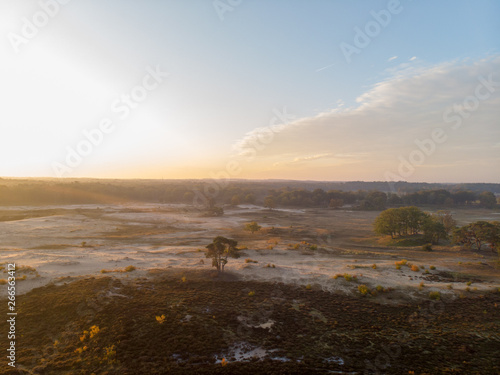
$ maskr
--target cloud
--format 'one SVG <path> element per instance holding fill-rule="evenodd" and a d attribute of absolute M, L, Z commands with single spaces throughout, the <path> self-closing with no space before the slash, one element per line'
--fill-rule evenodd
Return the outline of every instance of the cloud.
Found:
<path fill-rule="evenodd" d="M 409 61 L 413 61 L 417 59 L 417 58 L 418 57 L 414 56 L 410 58 Z"/>
<path fill-rule="evenodd" d="M 329 164 L 339 175 L 353 174 L 352 163 L 358 163 L 356 171 L 359 179 L 373 179 L 384 180 L 385 171 L 397 169 L 401 157 L 406 158 L 417 147 L 415 142 L 430 138 L 434 129 L 439 128 L 445 132 L 448 141 L 438 145 L 437 150 L 425 158 L 425 166 L 434 168 L 418 168 L 410 180 L 429 180 L 435 177 L 427 171 L 438 170 L 442 177 L 457 181 L 465 177 L 461 162 L 487 164 L 491 169 L 488 176 L 486 167 L 477 171 L 468 171 L 467 181 L 471 175 L 486 181 L 491 180 L 491 173 L 500 163 L 500 156 L 496 147 L 500 139 L 500 55 L 476 61 L 465 60 L 448 62 L 432 66 L 411 68 L 404 64 L 388 78 L 377 83 L 357 98 L 357 106 L 349 108 L 336 108 L 312 117 L 298 119 L 282 127 L 274 136 L 271 143 L 256 151 L 255 169 L 263 165 L 296 165 L 297 170 L 307 167 L 298 161 L 308 161 L 307 168 L 316 165 L 328 169 Z M 474 96 L 481 80 L 489 77 L 499 83 L 488 98 L 478 101 L 478 108 L 473 111 L 465 110 L 460 128 L 452 129 L 453 121 L 445 121 L 444 114 L 446 110 L 460 108 L 464 111 L 463 104 L 472 105 L 466 99 Z M 255 130 L 236 143 L 239 151 L 255 147 Z M 337 155 L 351 155 L 343 162 Z M 441 164 L 447 166 L 440 169 Z"/>
<path fill-rule="evenodd" d="M 394 60 L 398 58 L 398 56 L 392 56 L 394 57 L 390 57 L 387 61 L 389 61 L 389 62 Z"/>

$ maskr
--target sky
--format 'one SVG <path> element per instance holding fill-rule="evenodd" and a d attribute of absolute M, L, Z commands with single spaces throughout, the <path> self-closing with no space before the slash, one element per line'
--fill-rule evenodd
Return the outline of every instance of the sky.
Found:
<path fill-rule="evenodd" d="M 1 0 L 0 5 L 0 177 L 187 178 L 230 178 L 318 180 L 345 181 L 500 182 L 500 1 L 439 1 L 215 0 L 107 0 Z"/>

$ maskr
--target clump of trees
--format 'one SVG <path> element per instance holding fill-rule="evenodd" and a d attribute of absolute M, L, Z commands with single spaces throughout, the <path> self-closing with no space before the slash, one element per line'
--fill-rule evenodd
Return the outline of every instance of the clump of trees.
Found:
<path fill-rule="evenodd" d="M 488 244 L 493 252 L 499 249 L 500 241 L 500 222 L 477 221 L 461 227 L 454 230 L 453 235 L 453 242 L 456 244 L 461 244 L 468 248 L 472 248 L 474 247 L 479 251 L 484 244 Z"/>
<path fill-rule="evenodd" d="M 246 224 L 244 228 L 244 230 L 249 231 L 253 234 L 261 229 L 261 227 L 257 222 L 253 221 L 251 222 Z"/>
<path fill-rule="evenodd" d="M 237 248 L 237 241 L 221 236 L 216 236 L 210 244 L 206 246 L 206 251 L 205 256 L 212 259 L 212 267 L 216 267 L 218 273 L 224 272 L 224 268 L 228 261 L 228 257 L 235 258 L 241 257 Z"/>
<path fill-rule="evenodd" d="M 374 229 L 377 234 L 385 235 L 389 235 L 393 238 L 423 233 L 424 239 L 432 243 L 436 244 L 442 239 L 448 238 L 448 234 L 451 229 L 450 225 L 454 222 L 449 212 L 442 212 L 432 215 L 424 212 L 417 207 L 409 206 L 410 207 L 391 208 L 383 211 L 375 220 L 374 225 Z"/>

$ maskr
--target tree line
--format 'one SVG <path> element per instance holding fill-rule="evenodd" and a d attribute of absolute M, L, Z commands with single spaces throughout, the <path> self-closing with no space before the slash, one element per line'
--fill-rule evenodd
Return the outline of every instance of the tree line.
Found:
<path fill-rule="evenodd" d="M 374 222 L 374 232 L 381 235 L 389 235 L 394 238 L 416 235 L 422 234 L 424 240 L 433 244 L 437 244 L 442 239 L 451 239 L 451 244 L 460 244 L 467 248 L 481 250 L 483 245 L 488 244 L 492 251 L 499 251 L 500 241 L 500 222 L 478 221 L 459 227 L 449 211 L 442 210 L 432 214 L 427 213 L 414 206 L 407 207 L 391 208 L 383 211 L 378 215 Z"/>
<path fill-rule="evenodd" d="M 327 187 L 327 183 L 319 183 L 295 181 L 276 182 L 260 181 L 230 181 L 210 195 L 214 183 L 206 180 L 85 180 L 28 180 L 0 179 L 0 205 L 90 204 L 113 203 L 127 202 L 174 203 L 192 204 L 197 196 L 203 194 L 218 205 L 229 205 L 252 204 L 263 205 L 267 202 L 271 207 L 302 207 L 306 208 L 323 207 L 338 208 L 346 206 L 362 210 L 382 210 L 388 207 L 413 206 L 439 206 L 444 207 L 463 206 L 492 208 L 498 206 L 496 196 L 490 191 L 454 190 L 453 185 L 448 189 L 428 189 L 411 192 L 387 193 L 383 191 L 373 190 L 309 189 L 303 187 L 319 185 Z M 344 183 L 348 186 L 379 186 L 373 183 Z M 332 186 L 344 186 L 339 183 L 331 183 Z"/>

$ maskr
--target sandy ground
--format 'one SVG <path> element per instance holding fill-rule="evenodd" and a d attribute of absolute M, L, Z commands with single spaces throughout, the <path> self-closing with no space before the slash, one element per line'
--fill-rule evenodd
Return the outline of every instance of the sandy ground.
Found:
<path fill-rule="evenodd" d="M 409 297 L 416 296 L 420 282 L 425 282 L 427 292 L 440 289 L 441 293 L 455 294 L 468 288 L 466 281 L 474 281 L 470 287 L 480 291 L 500 286 L 499 270 L 496 266 L 497 257 L 488 248 L 479 253 L 448 246 L 437 246 L 433 252 L 424 252 L 418 247 L 401 248 L 382 246 L 371 230 L 373 221 L 379 213 L 342 210 L 314 209 L 301 210 L 287 209 L 268 210 L 257 206 L 226 207 L 223 217 L 204 217 L 192 207 L 181 205 L 136 204 L 124 206 L 112 205 L 106 206 L 12 207 L 0 209 L 0 261 L 35 268 L 33 272 L 19 270 L 18 278 L 26 273 L 27 279 L 18 283 L 18 293 L 22 294 L 38 286 L 90 275 L 102 275 L 101 270 L 116 271 L 109 274 L 123 278 L 147 277 L 151 270 L 171 268 L 202 269 L 210 268 L 211 261 L 205 258 L 203 248 L 217 235 L 235 238 L 245 248 L 240 259 L 230 259 L 226 269 L 245 280 L 278 281 L 320 287 L 325 290 L 341 290 L 352 294 L 358 284 L 407 289 Z M 460 225 L 477 220 L 500 220 L 500 213 L 486 210 L 457 210 L 452 212 Z M 415 272 L 404 266 L 398 271 L 393 263 L 402 259 L 426 268 Z M 264 227 L 256 234 L 243 231 L 244 224 L 254 220 Z M 346 273 L 357 276 L 356 283 L 346 281 L 343 277 L 332 279 L 333 275 Z M 117 272 L 131 265 L 137 268 L 132 272 Z M 256 262 L 245 262 L 247 258 Z M 432 264 L 436 270 L 428 269 Z"/>

